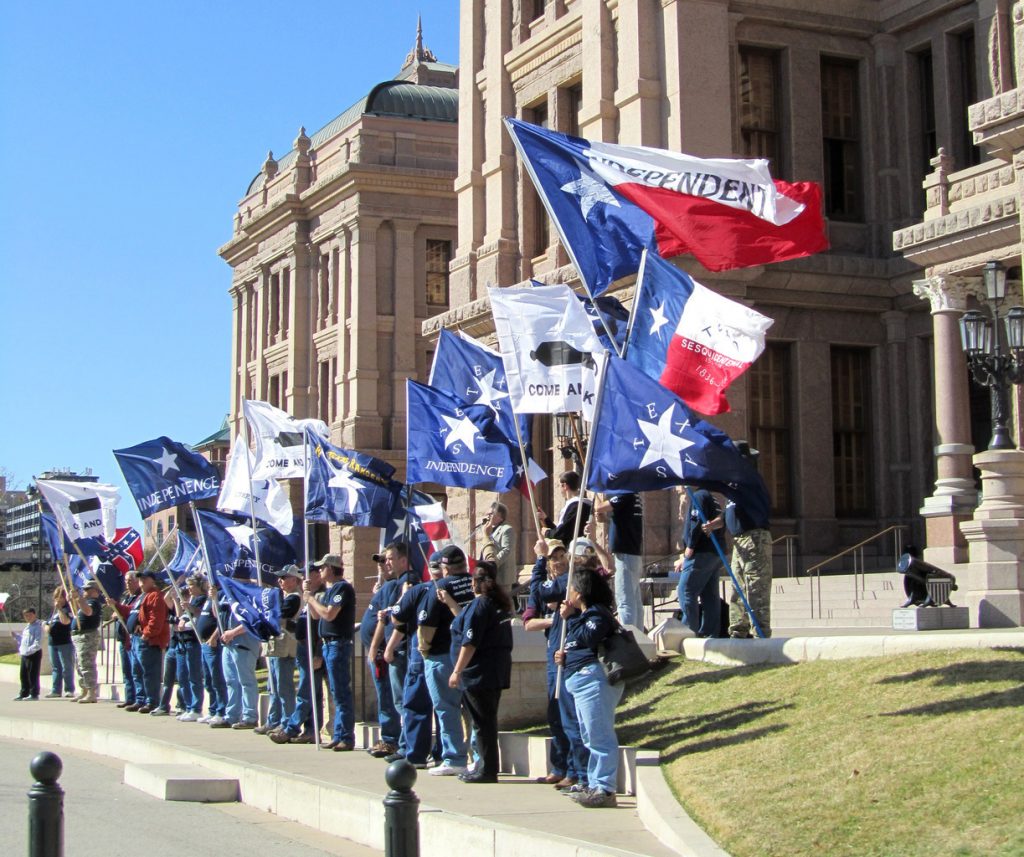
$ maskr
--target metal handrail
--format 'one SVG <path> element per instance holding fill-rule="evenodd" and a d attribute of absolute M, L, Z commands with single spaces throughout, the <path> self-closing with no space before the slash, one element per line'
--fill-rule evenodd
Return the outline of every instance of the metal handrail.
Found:
<path fill-rule="evenodd" d="M 796 553 L 794 548 L 794 544 L 800 537 L 795 534 L 786 534 L 772 540 L 771 544 L 772 548 L 780 542 L 785 542 L 786 560 L 786 577 L 793 577 L 795 569 L 795 561 Z"/>
<path fill-rule="evenodd" d="M 858 606 L 860 596 L 866 593 L 866 572 L 864 566 L 864 547 L 882 538 L 890 533 L 894 533 L 894 566 L 902 553 L 903 531 L 910 528 L 906 525 L 893 525 L 806 569 L 805 573 L 810 582 L 811 618 L 815 618 L 815 580 L 817 584 L 817 617 L 820 618 L 822 614 L 820 572 L 824 566 L 852 553 L 854 561 L 854 607 Z M 858 576 L 861 582 L 858 586 Z"/>

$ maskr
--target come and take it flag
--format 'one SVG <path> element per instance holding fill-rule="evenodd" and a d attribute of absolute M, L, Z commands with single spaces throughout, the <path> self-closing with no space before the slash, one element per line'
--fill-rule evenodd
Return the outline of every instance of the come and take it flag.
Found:
<path fill-rule="evenodd" d="M 36 479 L 36 485 L 52 510 L 55 519 L 69 539 L 78 543 L 80 549 L 87 554 L 97 554 L 98 540 L 109 541 L 116 538 L 116 508 L 120 498 L 117 487 L 104 483 L 75 482 L 45 479 Z"/>
<path fill-rule="evenodd" d="M 673 264 L 649 253 L 645 259 L 637 289 L 626 357 L 629 362 L 677 394 L 691 407 L 703 414 L 715 415 L 730 410 L 725 394 L 727 388 L 764 350 L 766 332 L 774 321 L 744 305 L 720 295 L 696 282 Z"/>
<path fill-rule="evenodd" d="M 760 482 L 756 469 L 745 459 L 728 436 L 710 424 L 694 416 L 684 402 L 657 382 L 619 358 L 611 357 L 605 369 L 600 403 L 594 424 L 588 489 L 601 492 L 650 491 L 684 484 L 724 491 L 729 484 L 733 495 Z"/>
<path fill-rule="evenodd" d="M 302 478 L 305 473 L 304 444 L 304 431 L 307 426 L 318 436 L 326 440 L 330 437 L 328 426 L 323 421 L 316 419 L 297 419 L 266 402 L 246 400 L 243 404 L 243 413 L 253 432 L 255 440 L 255 466 L 252 474 L 254 478 Z"/>
<path fill-rule="evenodd" d="M 209 510 L 198 510 L 197 514 L 201 525 L 205 548 L 211 571 L 211 579 L 216 575 L 254 579 L 258 577 L 256 561 L 255 539 L 259 540 L 259 555 L 262 574 L 268 574 L 296 561 L 296 553 L 291 544 L 276 530 L 270 527 L 260 527 L 254 532 L 249 518 L 240 518 Z"/>
<path fill-rule="evenodd" d="M 489 293 L 502 360 L 505 366 L 510 400 L 517 413 L 554 413 L 583 411 L 588 420 L 592 415 L 596 385 L 596 356 L 605 353 L 591 319 L 573 291 L 566 285 L 538 286 L 530 288 L 490 288 Z"/>
<path fill-rule="evenodd" d="M 641 251 L 646 247 L 668 257 L 691 253 L 709 270 L 718 271 L 764 264 L 806 256 L 827 249 L 819 185 L 807 182 L 793 184 L 772 180 L 766 160 L 701 159 L 660 149 L 609 144 L 572 137 L 506 117 L 505 124 L 547 210 L 589 293 L 597 296 L 613 282 L 638 270 Z"/>
<path fill-rule="evenodd" d="M 227 577 L 221 577 L 215 581 L 223 600 L 227 602 L 234 617 L 251 633 L 263 640 L 280 635 L 281 591 L 276 587 L 262 587 L 257 584 L 249 583 Z"/>
<path fill-rule="evenodd" d="M 394 468 L 388 463 L 365 454 L 333 446 L 307 429 L 307 440 L 309 451 L 309 465 L 305 485 L 305 519 L 311 521 L 325 521 L 362 526 L 386 526 L 398 491 L 402 485 L 393 480 Z"/>
<path fill-rule="evenodd" d="M 242 434 L 235 437 L 231 451 L 226 474 L 216 506 L 218 510 L 247 517 L 252 516 L 267 523 L 286 536 L 292 533 L 294 519 L 290 503 L 282 488 L 275 479 L 254 477 L 250 480 L 249 474 L 254 469 L 253 456 Z"/>
<path fill-rule="evenodd" d="M 513 454 L 514 442 L 505 436 L 495 424 L 492 410 L 482 405 L 468 405 L 455 397 L 408 379 L 407 391 L 407 479 L 410 483 L 431 482 L 455 487 L 474 488 L 502 493 L 516 486 L 523 472 L 522 467 L 514 462 L 519 458 L 518 450 Z"/>
<path fill-rule="evenodd" d="M 143 518 L 165 509 L 193 501 L 216 496 L 220 488 L 219 477 L 216 467 L 204 457 L 183 444 L 162 436 L 130 447 L 113 451 Z"/>

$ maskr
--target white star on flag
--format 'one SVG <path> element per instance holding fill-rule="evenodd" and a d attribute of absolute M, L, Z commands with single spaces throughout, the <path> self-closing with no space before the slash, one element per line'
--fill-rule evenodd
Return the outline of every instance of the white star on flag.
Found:
<path fill-rule="evenodd" d="M 665 314 L 665 302 L 663 301 L 660 306 L 651 309 L 652 324 L 649 333 L 650 336 L 658 335 L 661 328 L 669 322 Z"/>
<path fill-rule="evenodd" d="M 604 183 L 596 180 L 587 173 L 582 171 L 579 179 L 561 186 L 561 190 L 579 198 L 582 216 L 587 219 L 590 211 L 594 205 L 600 203 L 621 207 L 619 202 Z"/>
<path fill-rule="evenodd" d="M 251 526 L 243 524 L 239 524 L 227 527 L 225 529 L 234 541 L 240 546 L 251 550 L 252 546 L 252 541 L 256 533 Z"/>
<path fill-rule="evenodd" d="M 359 484 L 348 469 L 341 469 L 332 476 L 328 483 L 328 487 L 340 489 L 346 491 L 346 497 L 349 513 L 353 512 L 357 505 L 360 488 Z"/>
<path fill-rule="evenodd" d="M 672 433 L 672 419 L 676 406 L 674 402 L 661 416 L 657 423 L 637 421 L 639 427 L 649 441 L 649 445 L 639 466 L 641 468 L 658 461 L 664 461 L 678 477 L 683 477 L 683 464 L 681 452 L 695 443 Z"/>
<path fill-rule="evenodd" d="M 176 462 L 177 454 L 173 453 L 168 449 L 164 448 L 162 456 L 154 461 L 161 466 L 162 470 L 161 475 L 166 475 L 169 470 L 173 470 L 177 472 L 179 469 Z"/>
<path fill-rule="evenodd" d="M 468 417 L 464 417 L 460 420 L 450 417 L 446 415 L 442 415 L 444 420 L 448 425 L 450 430 L 445 440 L 445 447 L 446 449 L 457 441 L 461 441 L 469 448 L 471 452 L 475 452 L 475 438 L 478 434 L 478 430 L 474 424 Z"/>
<path fill-rule="evenodd" d="M 508 398 L 508 393 L 500 390 L 496 387 L 494 381 L 497 369 L 492 369 L 490 372 L 477 380 L 477 384 L 480 392 L 475 404 L 482 404 L 488 406 L 492 411 L 497 412 L 498 410 L 493 403 L 504 398 Z"/>

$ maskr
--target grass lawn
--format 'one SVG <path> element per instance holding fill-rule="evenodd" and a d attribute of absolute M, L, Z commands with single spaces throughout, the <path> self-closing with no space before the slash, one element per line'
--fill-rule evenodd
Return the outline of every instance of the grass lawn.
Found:
<path fill-rule="evenodd" d="M 20 666 L 20 656 L 16 653 L 0 654 L 0 663 L 7 664 L 11 664 Z"/>
<path fill-rule="evenodd" d="M 616 722 L 620 743 L 659 749 L 667 781 L 689 814 L 735 857 L 883 857 L 941 857 L 945 855 L 1023 855 L 1024 843 L 1024 649 L 938 652 L 885 658 L 814 662 L 780 667 L 722 668 L 677 661 L 623 699 Z"/>

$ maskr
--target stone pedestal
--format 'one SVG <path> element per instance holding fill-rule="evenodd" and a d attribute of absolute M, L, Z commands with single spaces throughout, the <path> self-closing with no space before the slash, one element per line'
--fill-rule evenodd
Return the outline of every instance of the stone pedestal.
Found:
<path fill-rule="evenodd" d="M 1012 627 L 1024 625 L 1024 488 L 1024 452 L 1017 450 L 990 450 L 974 455 L 974 463 L 982 474 L 982 500 L 972 520 L 961 523 L 961 530 L 969 545 L 969 562 L 967 579 L 961 587 L 967 606 L 971 610 L 971 627 Z"/>

